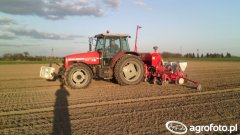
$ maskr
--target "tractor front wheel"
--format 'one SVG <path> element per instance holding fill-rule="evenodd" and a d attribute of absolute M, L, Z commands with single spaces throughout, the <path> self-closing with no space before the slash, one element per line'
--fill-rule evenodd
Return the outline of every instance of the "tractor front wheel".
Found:
<path fill-rule="evenodd" d="M 143 80 L 144 74 L 144 68 L 142 60 L 138 57 L 134 55 L 125 55 L 121 57 L 116 64 L 114 70 L 114 74 L 115 78 L 118 83 L 118 84 L 123 85 L 133 85 L 138 84 Z"/>
<path fill-rule="evenodd" d="M 81 63 L 76 63 L 78 64 L 75 64 L 69 67 L 69 68 L 66 73 L 65 81 L 67 85 L 68 86 L 73 89 L 78 89 L 85 88 L 91 83 L 92 77 L 92 72 L 90 68 L 86 65 Z"/>

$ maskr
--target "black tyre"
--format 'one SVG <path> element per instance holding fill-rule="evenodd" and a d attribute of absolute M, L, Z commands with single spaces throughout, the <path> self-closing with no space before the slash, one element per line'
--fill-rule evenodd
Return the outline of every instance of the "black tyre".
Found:
<path fill-rule="evenodd" d="M 138 84 L 143 80 L 144 74 L 144 68 L 142 60 L 138 57 L 134 55 L 123 55 L 117 62 L 114 68 L 114 76 L 118 84 L 123 85 L 133 85 Z"/>
<path fill-rule="evenodd" d="M 69 67 L 66 73 L 65 79 L 65 83 L 68 84 L 66 85 L 73 89 L 80 89 L 85 88 L 91 83 L 92 77 L 93 76 L 92 73 L 91 69 L 86 65 L 82 63 L 79 63 L 75 64 Z"/>

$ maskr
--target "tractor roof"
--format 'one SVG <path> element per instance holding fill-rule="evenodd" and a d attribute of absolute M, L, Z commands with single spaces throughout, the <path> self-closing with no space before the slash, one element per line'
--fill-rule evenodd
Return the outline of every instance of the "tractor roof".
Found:
<path fill-rule="evenodd" d="M 127 34 L 121 34 L 107 33 L 103 33 L 101 34 L 95 35 L 96 39 L 98 37 L 129 37 L 129 35 Z"/>

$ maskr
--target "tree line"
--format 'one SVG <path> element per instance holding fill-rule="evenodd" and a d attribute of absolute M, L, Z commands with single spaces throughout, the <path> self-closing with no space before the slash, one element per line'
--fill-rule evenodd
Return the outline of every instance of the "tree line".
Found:
<path fill-rule="evenodd" d="M 186 54 L 182 57 L 189 58 L 230 58 L 233 56 L 229 53 L 226 53 L 225 55 L 222 53 L 206 53 L 205 55 L 203 54 L 200 55 L 198 54 L 195 55 L 195 53 L 188 53 Z"/>
<path fill-rule="evenodd" d="M 230 58 L 233 56 L 229 53 L 226 53 L 225 55 L 222 53 L 211 53 L 201 54 L 201 55 L 198 53 L 194 54 L 196 53 L 188 53 L 183 55 L 179 53 L 172 53 L 168 52 L 165 52 L 161 53 L 162 57 L 165 58 L 183 58 L 181 57 L 186 58 Z"/>
<path fill-rule="evenodd" d="M 32 56 L 28 53 L 30 52 L 24 52 L 22 53 L 7 53 L 1 56 L 0 59 L 0 60 L 11 61 L 18 61 L 16 60 L 23 61 L 49 61 L 53 59 L 55 60 L 59 60 L 63 59 L 60 57 L 42 56 Z M 222 53 L 206 53 L 205 55 L 203 54 L 188 53 L 184 55 L 183 55 L 179 53 L 162 52 L 161 54 L 163 58 L 230 58 L 233 56 L 229 53 L 226 53 L 225 55 Z"/>
<path fill-rule="evenodd" d="M 59 57 L 43 56 L 31 56 L 29 52 L 24 52 L 22 53 L 9 53 L 3 54 L 0 58 L 0 60 L 7 61 L 49 61 L 53 59 L 56 60 L 61 60 L 61 58 Z"/>

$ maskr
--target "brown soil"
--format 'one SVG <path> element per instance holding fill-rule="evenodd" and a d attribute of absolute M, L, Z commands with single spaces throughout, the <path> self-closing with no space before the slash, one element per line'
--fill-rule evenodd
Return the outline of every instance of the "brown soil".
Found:
<path fill-rule="evenodd" d="M 68 134 L 99 134 L 103 135 L 108 134 L 171 134 L 165 127 L 166 122 L 172 120 L 179 121 L 187 125 L 204 125 L 213 123 L 217 125 L 240 125 L 240 62 L 189 62 L 186 72 L 190 78 L 201 83 L 204 90 L 198 91 L 190 87 L 190 84 L 183 86 L 172 84 L 162 86 L 145 83 L 144 82 L 138 85 L 130 86 L 120 86 L 111 82 L 100 80 L 101 81 L 94 80 L 88 88 L 79 90 L 72 90 L 65 87 L 60 87 L 59 81 L 53 82 L 39 78 L 39 70 L 41 65 L 36 64 L 28 65 L 0 65 L 0 134 L 58 134 L 57 131 Z"/>

